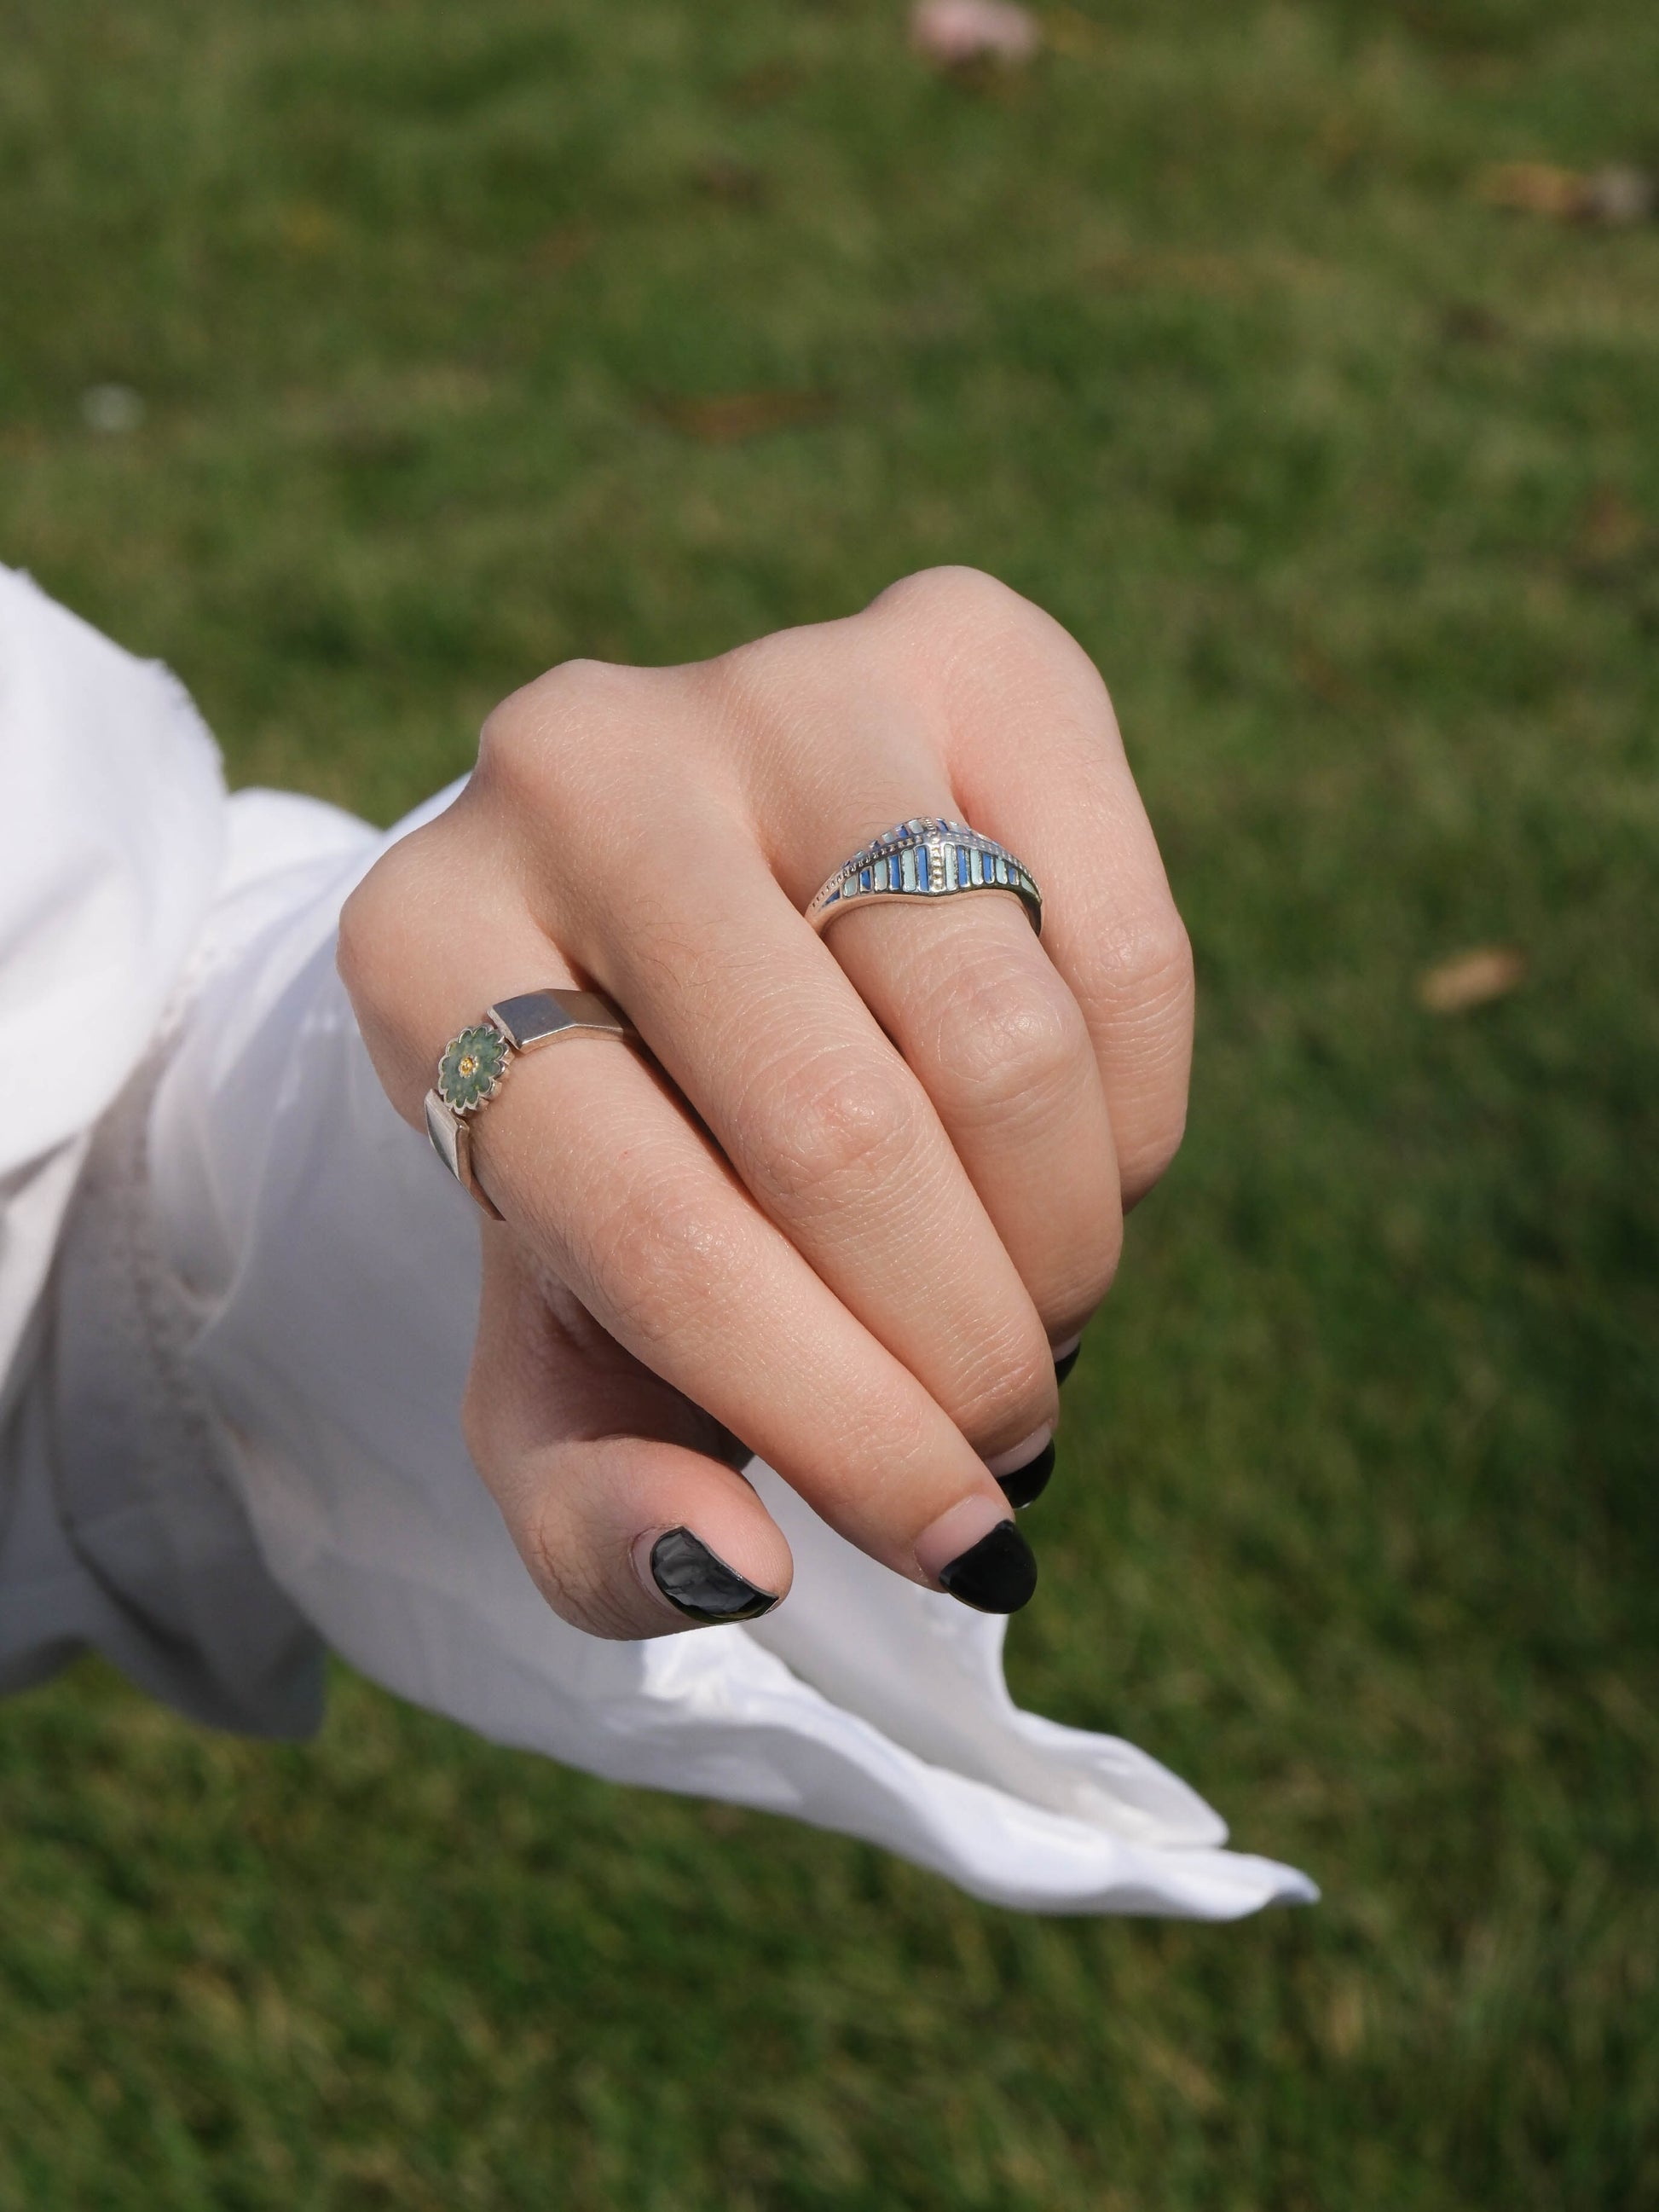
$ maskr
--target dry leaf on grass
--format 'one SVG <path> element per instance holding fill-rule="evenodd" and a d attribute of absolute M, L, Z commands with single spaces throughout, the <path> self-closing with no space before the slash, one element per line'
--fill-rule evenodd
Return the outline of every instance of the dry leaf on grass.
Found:
<path fill-rule="evenodd" d="M 1509 327 L 1498 315 L 1481 303 L 1471 301 L 1453 301 L 1445 307 L 1441 316 L 1441 334 L 1448 342 L 1485 347 L 1501 345 L 1509 337 Z"/>
<path fill-rule="evenodd" d="M 580 219 L 557 226 L 543 234 L 530 251 L 529 263 L 532 272 L 539 275 L 557 275 L 574 268 L 592 252 L 598 242 L 598 233 L 592 223 Z"/>
<path fill-rule="evenodd" d="M 691 398 L 659 398 L 654 404 L 657 412 L 675 428 L 705 443 L 723 444 L 787 428 L 811 425 L 827 420 L 835 411 L 836 402 L 826 395 L 790 391 L 763 391 Z"/>
<path fill-rule="evenodd" d="M 760 63 L 728 84 L 724 95 L 726 105 L 739 110 L 760 109 L 775 104 L 799 90 L 805 81 L 805 74 L 797 64 L 780 58 Z"/>
<path fill-rule="evenodd" d="M 1489 204 L 1510 211 L 1560 221 L 1620 227 L 1643 222 L 1659 214 L 1659 180 L 1649 171 L 1629 165 L 1612 165 L 1585 173 L 1545 162 L 1528 161 L 1496 164 L 1480 171 L 1475 180 L 1476 195 Z"/>
<path fill-rule="evenodd" d="M 1524 957 L 1514 948 L 1480 947 L 1456 955 L 1428 969 L 1419 977 L 1417 994 L 1420 1003 L 1431 1012 L 1445 1015 L 1467 1012 L 1508 994 L 1522 981 L 1527 969 Z"/>
<path fill-rule="evenodd" d="M 1012 64 L 1030 60 L 1037 52 L 1042 36 L 1036 19 L 1028 9 L 1008 0 L 921 0 L 910 15 L 910 41 L 915 51 L 940 68 L 959 68 L 983 59 Z"/>
<path fill-rule="evenodd" d="M 717 154 L 707 156 L 693 167 L 690 179 L 695 188 L 707 198 L 736 207 L 759 208 L 766 198 L 766 183 L 762 173 L 751 165 L 732 156 Z"/>
<path fill-rule="evenodd" d="M 1579 519 L 1573 550 L 1581 564 L 1592 569 L 1615 568 L 1644 550 L 1649 534 L 1644 516 L 1614 486 L 1602 485 L 1592 494 Z"/>
<path fill-rule="evenodd" d="M 1581 211 L 1583 179 L 1580 173 L 1540 161 L 1517 161 L 1494 165 L 1481 170 L 1475 181 L 1476 195 L 1489 204 L 1514 212 L 1536 215 L 1563 221 L 1577 219 Z"/>

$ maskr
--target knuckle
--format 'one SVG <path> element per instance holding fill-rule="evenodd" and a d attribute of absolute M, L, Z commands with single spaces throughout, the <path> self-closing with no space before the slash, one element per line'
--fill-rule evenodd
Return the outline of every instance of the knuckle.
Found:
<path fill-rule="evenodd" d="M 843 1467 L 880 1471 L 871 1485 L 878 1503 L 890 1494 L 902 1500 L 918 1476 L 925 1479 L 939 1459 L 938 1416 L 916 1391 L 894 1391 L 854 1397 L 845 1410 L 845 1441 L 839 1457 Z"/>
<path fill-rule="evenodd" d="M 717 1310 L 725 1288 L 738 1280 L 745 1259 L 733 1237 L 671 1167 L 639 1166 L 611 1204 L 599 1211 L 587 1229 L 578 1261 L 583 1279 L 604 1286 L 605 1325 L 650 1364 L 651 1350 L 671 1342 L 684 1344 L 690 1317 L 710 1318 Z"/>
<path fill-rule="evenodd" d="M 1053 1419 L 1055 1388 L 1053 1364 L 1045 1342 L 1040 1342 L 1015 1350 L 1005 1348 L 1000 1357 L 986 1358 L 959 1385 L 956 1404 L 949 1409 L 962 1432 L 979 1449 L 990 1453 L 1019 1442 L 1045 1420 Z"/>
<path fill-rule="evenodd" d="M 635 1635 L 638 1630 L 588 1550 L 578 1540 L 573 1544 L 568 1516 L 552 1496 L 541 1496 L 523 1510 L 515 1534 L 520 1552 L 544 1599 L 561 1618 L 589 1633 L 615 1640 Z"/>
<path fill-rule="evenodd" d="M 912 573 L 885 589 L 873 604 L 876 608 L 908 615 L 917 614 L 962 623 L 988 620 L 999 623 L 1017 617 L 1017 611 L 1036 611 L 1019 594 L 989 574 L 969 564 L 943 564 Z"/>
<path fill-rule="evenodd" d="M 851 1183 L 867 1182 L 891 1170 L 917 1141 L 919 1115 L 908 1082 L 897 1063 L 889 1068 L 879 1056 L 820 1054 L 773 1078 L 773 1093 L 756 1164 L 769 1195 L 789 1205 L 834 1204 Z"/>
<path fill-rule="evenodd" d="M 938 682 L 968 653 L 978 657 L 1000 649 L 1038 611 L 997 579 L 970 567 L 949 565 L 916 572 L 886 588 L 866 612 L 896 652 L 898 669 Z"/>
<path fill-rule="evenodd" d="M 556 1471 L 534 1452 L 526 1452 L 498 1407 L 486 1360 L 476 1356 L 461 1408 L 462 1433 L 470 1455 L 500 1508 L 519 1553 L 543 1597 L 559 1617 L 592 1634 L 614 1639 L 630 1638 L 640 1632 L 623 1595 L 629 1571 L 625 1559 L 606 1572 L 606 1563 L 592 1542 L 585 1543 Z"/>
<path fill-rule="evenodd" d="M 1194 965 L 1190 939 L 1172 903 L 1161 901 L 1156 908 L 1144 911 L 1104 939 L 1097 949 L 1097 969 L 1103 990 L 1121 1016 L 1126 1009 L 1147 1020 L 1183 1014 L 1190 1006 L 1194 993 Z"/>
<path fill-rule="evenodd" d="M 432 842 L 441 833 L 441 823 L 435 823 L 399 841 L 381 855 L 348 896 L 338 918 L 336 955 L 338 971 L 359 1017 L 383 1015 L 395 995 L 404 972 L 410 916 L 426 897 Z"/>
<path fill-rule="evenodd" d="M 951 1011 L 951 1032 L 945 1055 L 961 1093 L 961 1109 L 975 1117 L 1042 1121 L 1079 1093 L 1092 1067 L 1091 1048 L 1081 1011 L 1055 971 L 1012 958 L 986 957 L 963 979 Z"/>
<path fill-rule="evenodd" d="M 608 746 L 595 738 L 611 739 L 635 712 L 645 672 L 591 659 L 575 659 L 556 665 L 501 702 L 485 720 L 480 735 L 477 775 L 483 783 L 541 807 L 557 803 L 580 783 L 582 769 L 605 758 Z"/>
<path fill-rule="evenodd" d="M 950 565 L 916 572 L 886 589 L 868 611 L 896 625 L 918 653 L 945 661 L 1004 665 L 1011 675 L 1033 674 L 1059 684 L 1067 696 L 1080 688 L 1096 709 L 1106 700 L 1105 686 L 1092 660 L 1064 626 L 1032 601 L 988 573 L 966 565 Z"/>

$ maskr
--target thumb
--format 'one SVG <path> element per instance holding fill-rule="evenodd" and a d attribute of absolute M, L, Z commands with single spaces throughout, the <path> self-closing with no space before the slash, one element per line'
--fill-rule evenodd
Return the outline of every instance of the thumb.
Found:
<path fill-rule="evenodd" d="M 759 1617 L 787 1594 L 793 1566 L 786 1538 L 738 1470 L 750 1455 L 731 1434 L 617 1344 L 532 1257 L 507 1224 L 483 1224 L 483 1287 L 477 1333 L 462 1418 L 469 1449 L 537 1585 L 560 1617 L 590 1633 L 610 1638 L 650 1638 L 701 1625 Z"/>

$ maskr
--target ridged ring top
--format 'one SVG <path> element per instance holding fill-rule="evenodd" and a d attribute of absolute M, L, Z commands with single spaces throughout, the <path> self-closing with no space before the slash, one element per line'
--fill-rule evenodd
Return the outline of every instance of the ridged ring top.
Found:
<path fill-rule="evenodd" d="M 904 898 L 946 896 L 989 891 L 1018 898 L 1039 935 L 1042 924 L 1042 893 L 1028 869 L 1006 847 L 962 823 L 940 817 L 913 817 L 884 832 L 833 872 L 805 909 L 805 919 L 819 932 L 848 907 Z"/>

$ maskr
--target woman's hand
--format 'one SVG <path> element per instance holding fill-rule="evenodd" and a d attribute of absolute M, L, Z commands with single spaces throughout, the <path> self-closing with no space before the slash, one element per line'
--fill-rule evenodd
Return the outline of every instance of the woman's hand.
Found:
<path fill-rule="evenodd" d="M 716 1617 L 786 1592 L 787 1544 L 737 1469 L 758 1453 L 846 1537 L 902 1575 L 1004 1611 L 1030 1591 L 1004 1489 L 1033 1488 L 1059 1415 L 1054 1356 L 1074 1340 L 1113 1279 L 1124 1210 L 1162 1174 L 1183 1128 L 1193 1011 L 1190 955 L 1097 672 L 1067 634 L 1033 605 L 975 571 L 939 570 L 906 579 L 854 617 L 776 635 L 704 664 L 663 670 L 568 663 L 507 699 L 485 725 L 477 770 L 453 807 L 382 857 L 343 913 L 340 964 L 381 1080 L 415 1125 L 444 1043 L 498 1000 L 542 987 L 598 988 L 626 1009 L 652 1055 L 584 1036 L 520 1060 L 473 1125 L 476 1170 L 505 1219 L 484 1227 L 484 1291 L 465 1419 L 470 1447 L 543 1591 L 566 1620 L 607 1637 L 648 1637 L 688 1625 L 666 1591 Z M 820 940 L 801 913 L 827 875 L 878 832 L 915 814 L 964 819 L 1020 856 L 1045 895 L 1042 940 L 1012 899 L 967 896 L 849 909 Z"/>

